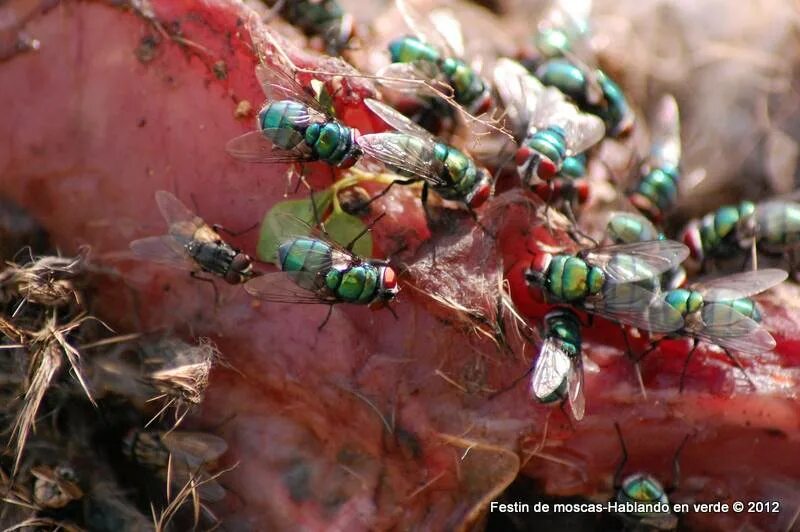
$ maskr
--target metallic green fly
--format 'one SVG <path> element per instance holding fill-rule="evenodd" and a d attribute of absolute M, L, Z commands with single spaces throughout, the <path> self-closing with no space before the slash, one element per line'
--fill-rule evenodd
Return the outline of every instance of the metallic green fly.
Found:
<path fill-rule="evenodd" d="M 681 155 L 680 120 L 677 102 L 671 95 L 665 95 L 659 102 L 651 127 L 651 146 L 650 155 L 640 168 L 640 177 L 629 197 L 631 203 L 657 224 L 662 222 L 665 214 L 675 206 L 678 194 L 678 186 L 681 175 L 680 165 Z"/>
<path fill-rule="evenodd" d="M 570 308 L 559 308 L 548 313 L 544 318 L 544 339 L 534 366 L 531 381 L 531 394 L 538 401 L 545 404 L 568 401 L 574 418 L 578 422 L 584 417 L 585 408 L 583 363 L 581 348 L 580 320 Z"/>
<path fill-rule="evenodd" d="M 281 237 L 277 250 L 277 264 L 281 271 L 263 275 L 245 284 L 245 290 L 251 295 L 262 300 L 285 303 L 320 304 L 334 305 L 344 303 L 375 306 L 384 306 L 395 298 L 399 290 L 397 275 L 392 267 L 384 261 L 360 257 L 351 252 L 352 246 L 364 233 L 357 236 L 346 246 L 342 247 L 331 240 L 321 231 L 290 215 L 281 214 L 277 218 L 277 232 Z M 330 312 L 319 328 L 324 326 L 330 316 Z"/>
<path fill-rule="evenodd" d="M 342 51 L 349 47 L 356 32 L 354 17 L 345 11 L 338 0 L 264 0 L 273 10 L 277 10 L 286 21 L 295 26 L 309 36 L 318 36 L 322 38 L 325 44 L 327 53 L 334 56 L 340 55 Z"/>
<path fill-rule="evenodd" d="M 605 132 L 603 122 L 595 116 L 581 112 L 575 105 L 567 101 L 563 93 L 552 87 L 546 87 L 517 62 L 503 58 L 498 60 L 494 70 L 495 85 L 506 114 L 506 122 L 519 146 L 516 155 L 516 162 L 523 185 L 531 188 L 542 181 L 550 181 L 562 172 L 567 164 L 567 170 L 573 169 L 576 161 L 570 161 L 603 139 Z"/>
<path fill-rule="evenodd" d="M 609 240 L 615 244 L 628 244 L 656 240 L 664 240 L 665 236 L 646 218 L 639 214 L 627 212 L 614 212 L 610 215 L 606 228 L 606 234 Z M 682 266 L 678 266 L 661 275 L 661 290 L 667 290 L 680 287 L 686 283 L 687 277 L 686 270 Z"/>
<path fill-rule="evenodd" d="M 340 168 L 346 168 L 356 163 L 361 154 L 357 141 L 359 131 L 343 124 L 334 117 L 331 109 L 327 109 L 286 71 L 278 65 L 268 65 L 261 63 L 256 68 L 256 74 L 267 97 L 267 102 L 257 115 L 257 129 L 231 140 L 226 147 L 229 154 L 235 158 L 249 162 L 266 163 L 283 163 L 288 164 L 321 161 Z"/>
<path fill-rule="evenodd" d="M 613 501 L 618 508 L 616 514 L 625 530 L 671 531 L 677 529 L 678 523 L 678 516 L 673 512 L 668 497 L 679 487 L 680 477 L 679 456 L 690 435 L 685 436 L 673 457 L 672 483 L 665 488 L 654 476 L 648 473 L 638 472 L 622 478 L 622 474 L 628 458 L 628 454 L 619 424 L 615 422 L 615 428 L 619 439 L 622 452 L 622 457 L 614 473 L 613 482 L 615 493 Z"/>
<path fill-rule="evenodd" d="M 491 195 L 491 177 L 487 170 L 477 165 L 474 160 L 458 149 L 439 141 L 427 131 L 389 106 L 376 100 L 368 99 L 365 102 L 370 109 L 398 132 L 391 132 L 362 135 L 357 141 L 363 153 L 380 162 L 393 172 L 408 179 L 395 181 L 400 184 L 406 184 L 417 181 L 424 182 L 422 201 L 426 203 L 428 186 L 444 199 L 461 202 L 471 210 L 481 206 Z"/>
<path fill-rule="evenodd" d="M 416 36 L 401 37 L 390 42 L 389 47 L 392 63 L 379 72 L 379 76 L 393 79 L 416 80 L 435 83 L 438 79 L 447 84 L 452 91 L 453 100 L 473 115 L 481 114 L 489 109 L 492 104 L 491 87 L 476 71 L 460 58 L 465 54 L 460 24 L 449 10 L 435 10 L 425 17 L 418 13 L 405 0 L 396 0 L 397 8 L 407 25 Z M 404 88 L 402 84 L 388 82 L 388 86 L 396 90 Z M 419 86 L 408 85 L 406 88 L 419 93 Z M 427 98 L 433 96 L 422 90 L 423 97 Z"/>
<path fill-rule="evenodd" d="M 659 275 L 679 265 L 689 254 L 685 246 L 677 242 L 666 240 L 600 247 L 583 251 L 576 255 L 540 253 L 533 256 L 525 277 L 529 284 L 540 288 L 546 300 L 570 304 L 614 321 L 652 332 L 668 332 L 680 329 L 683 325 L 683 319 L 679 311 L 665 303 L 663 296 L 657 288 Z M 649 281 L 655 286 L 650 290 L 638 282 Z"/>
<path fill-rule="evenodd" d="M 670 290 L 664 294 L 664 300 L 669 307 L 680 313 L 684 320 L 684 326 L 671 335 L 693 338 L 693 346 L 685 361 L 681 377 L 681 391 L 689 362 L 700 341 L 704 340 L 721 347 L 732 361 L 744 372 L 743 366 L 728 350 L 757 355 L 772 350 L 776 344 L 771 334 L 760 325 L 761 315 L 756 304 L 750 297 L 778 285 L 787 278 L 787 273 L 779 269 L 764 269 L 725 276 L 705 282 L 693 284 L 690 288 Z M 657 343 L 643 354 L 649 353 Z"/>

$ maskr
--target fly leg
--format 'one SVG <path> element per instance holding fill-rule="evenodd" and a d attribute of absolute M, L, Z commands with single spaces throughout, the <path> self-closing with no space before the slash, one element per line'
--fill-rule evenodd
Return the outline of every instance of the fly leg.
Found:
<path fill-rule="evenodd" d="M 323 329 L 328 322 L 332 314 L 333 307 L 333 303 L 328 305 L 329 306 L 328 311 L 325 318 L 321 324 L 317 327 L 318 332 L 323 330 Z"/>
<path fill-rule="evenodd" d="M 599 243 L 589 235 L 581 230 L 573 210 L 571 202 L 567 200 L 564 203 L 564 209 L 568 219 L 572 225 L 572 228 L 570 232 L 574 240 L 579 240 L 574 236 L 576 235 L 590 241 L 594 247 L 598 247 Z"/>
<path fill-rule="evenodd" d="M 686 434 L 686 435 L 677 449 L 673 457 L 673 473 L 671 482 L 665 489 L 665 493 L 671 494 L 678 489 L 680 482 L 680 468 L 679 459 L 682 451 L 690 436 L 690 434 Z"/>
<path fill-rule="evenodd" d="M 754 391 L 757 391 L 758 389 L 756 385 L 747 372 L 741 363 L 741 361 L 727 348 L 722 348 L 728 358 L 741 370 L 750 385 Z"/>
<path fill-rule="evenodd" d="M 214 280 L 209 278 L 202 275 L 199 272 L 193 271 L 189 275 L 194 279 L 209 283 L 211 284 L 214 294 L 214 302 L 216 308 L 220 305 L 220 300 L 219 293 Z"/>
<path fill-rule="evenodd" d="M 373 202 L 387 194 L 391 189 L 395 185 L 405 186 L 413 184 L 419 181 L 415 179 L 402 179 L 400 180 L 394 180 L 385 188 L 380 192 L 368 200 L 364 207 L 365 208 L 369 207 Z"/>
<path fill-rule="evenodd" d="M 489 395 L 488 399 L 491 400 L 499 396 L 516 387 L 519 382 L 529 376 L 533 370 L 533 365 L 531 365 L 529 369 L 521 376 L 516 378 L 512 383 L 505 387 Z"/>
<path fill-rule="evenodd" d="M 367 233 L 371 231 L 373 226 L 381 219 L 387 214 L 384 212 L 379 215 L 372 223 L 367 226 L 346 245 L 345 247 L 348 251 L 352 252 L 352 250 L 357 241 Z"/>
<path fill-rule="evenodd" d="M 228 235 L 232 237 L 237 237 L 247 233 L 253 230 L 259 226 L 260 222 L 256 222 L 256 223 L 249 227 L 240 231 L 233 231 L 219 224 L 213 224 L 212 227 L 216 232 L 223 232 Z"/>
<path fill-rule="evenodd" d="M 647 400 L 647 396 L 646 389 L 644 385 L 643 379 L 639 362 L 640 358 L 636 358 L 633 356 L 633 352 L 629 342 L 627 331 L 623 326 L 622 329 L 622 333 L 626 348 L 626 354 L 631 362 L 633 363 L 634 369 L 643 399 Z"/>
<path fill-rule="evenodd" d="M 693 345 L 685 360 L 681 374 L 680 380 L 679 391 L 682 394 L 684 389 L 684 384 L 685 378 L 690 361 L 699 344 L 699 339 L 695 338 L 693 340 Z"/>

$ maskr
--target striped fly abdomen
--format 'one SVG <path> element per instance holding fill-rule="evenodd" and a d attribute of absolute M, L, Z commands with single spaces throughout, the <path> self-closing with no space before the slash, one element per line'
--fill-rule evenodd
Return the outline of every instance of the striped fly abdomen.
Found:
<path fill-rule="evenodd" d="M 305 289 L 315 291 L 324 287 L 324 275 L 331 269 L 333 262 L 333 248 L 325 242 L 310 237 L 299 237 L 283 242 L 278 249 L 279 266 L 284 272 L 291 273 L 294 280 L 298 285 Z"/>

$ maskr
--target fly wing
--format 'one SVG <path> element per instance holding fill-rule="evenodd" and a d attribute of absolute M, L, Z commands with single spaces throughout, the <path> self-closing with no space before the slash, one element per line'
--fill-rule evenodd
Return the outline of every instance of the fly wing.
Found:
<path fill-rule="evenodd" d="M 463 38 L 457 37 L 451 39 L 442 34 L 439 28 L 434 22 L 437 18 L 432 19 L 424 16 L 406 0 L 395 0 L 396 5 L 405 23 L 418 39 L 435 47 L 441 52 L 444 52 L 451 57 L 460 57 L 453 48 L 450 43 L 451 40 L 458 47 L 458 40 L 461 39 L 461 50 L 463 54 Z M 445 31 L 453 31 L 453 21 L 448 21 L 446 25 L 443 18 L 447 14 L 443 14 L 439 16 L 438 24 Z M 461 34 L 460 25 L 457 20 L 455 22 L 458 26 L 457 32 Z"/>
<path fill-rule="evenodd" d="M 177 485 L 181 488 L 192 482 L 196 487 L 201 500 L 205 502 L 220 502 L 225 498 L 226 492 L 224 488 L 201 467 L 190 467 L 187 463 L 173 462 L 173 466 L 171 472 L 172 477 L 169 480 L 173 486 Z M 162 473 L 166 476 L 166 470 Z"/>
<path fill-rule="evenodd" d="M 663 294 L 658 294 L 634 283 L 622 284 L 607 283 L 600 299 L 587 305 L 587 310 L 613 321 L 656 333 L 664 333 L 676 331 L 685 325 L 683 318 L 679 311 L 664 301 Z"/>
<path fill-rule="evenodd" d="M 560 126 L 565 132 L 568 150 L 570 155 L 575 155 L 581 153 L 602 140 L 605 134 L 605 125 L 599 117 L 581 112 L 575 105 L 565 100 L 565 96 L 557 89 L 553 87 L 546 87 L 538 101 L 534 121 L 535 126 L 539 129 L 555 125 Z"/>
<path fill-rule="evenodd" d="M 390 106 L 373 99 L 369 98 L 364 101 L 368 108 L 374 112 L 379 117 L 388 125 L 399 132 L 408 133 L 422 138 L 433 139 L 433 136 L 426 130 Z"/>
<path fill-rule="evenodd" d="M 658 104 L 652 123 L 652 132 L 650 160 L 652 165 L 659 166 L 671 165 L 677 167 L 680 162 L 681 154 L 680 122 L 678 106 L 674 97 L 667 94 L 662 97 Z"/>
<path fill-rule="evenodd" d="M 506 115 L 516 139 L 520 140 L 524 137 L 533 121 L 536 111 L 537 101 L 544 90 L 544 86 L 521 65 L 517 62 L 506 58 L 501 58 L 496 63 L 493 75 L 496 90 L 505 109 Z"/>
<path fill-rule="evenodd" d="M 689 250 L 683 243 L 667 240 L 650 241 L 601 247 L 590 251 L 585 254 L 586 261 L 594 265 L 602 267 L 609 280 L 614 283 L 628 283 L 652 278 L 679 265 L 688 257 Z"/>
<path fill-rule="evenodd" d="M 298 132 L 292 129 L 269 129 L 257 131 L 252 131 L 231 140 L 226 144 L 226 151 L 233 157 L 240 160 L 253 163 L 283 163 L 287 164 L 307 162 L 315 160 L 311 147 L 304 141 L 304 137 Z M 283 148 L 278 146 L 287 146 Z"/>
<path fill-rule="evenodd" d="M 536 361 L 531 381 L 531 392 L 534 398 L 540 401 L 543 401 L 554 393 L 560 386 L 571 370 L 571 363 L 569 357 L 559 346 L 558 342 L 554 339 L 548 338 L 543 343 L 538 357 Z"/>
<path fill-rule="evenodd" d="M 709 341 L 722 347 L 751 354 L 759 354 L 773 350 L 776 342 L 769 332 L 764 329 L 760 324 L 738 312 L 728 305 L 718 304 L 705 304 L 701 311 L 701 323 L 687 323 L 687 330 L 690 334 Z"/>
<path fill-rule="evenodd" d="M 444 49 L 450 53 L 451 57 L 460 58 L 464 58 L 465 54 L 465 42 L 461 24 L 450 9 L 441 8 L 431 11 L 428 17 L 431 26 L 445 43 Z"/>
<path fill-rule="evenodd" d="M 322 284 L 321 273 L 305 272 L 276 272 L 259 276 L 245 283 L 244 287 L 246 292 L 252 296 L 265 301 L 280 303 L 305 304 L 333 304 L 338 301 L 332 296 L 309 288 Z"/>
<path fill-rule="evenodd" d="M 300 102 L 311 108 L 321 114 L 326 115 L 326 112 L 318 100 L 303 86 L 295 79 L 294 75 L 282 67 L 277 65 L 272 65 L 261 63 L 256 66 L 255 71 L 256 76 L 259 81 L 266 96 L 269 101 L 282 100 L 292 100 Z"/>
<path fill-rule="evenodd" d="M 584 379 L 583 362 L 582 353 L 579 353 L 572 358 L 572 367 L 568 376 L 568 394 L 570 406 L 574 417 L 576 421 L 580 421 L 584 417 L 585 409 Z"/>
<path fill-rule="evenodd" d="M 788 276 L 787 272 L 779 269 L 764 269 L 762 270 L 750 271 L 726 276 L 700 283 L 696 289 L 703 294 L 703 299 L 707 301 L 728 301 L 751 296 L 769 289 L 783 282 Z"/>
<path fill-rule="evenodd" d="M 435 142 L 429 138 L 422 138 L 402 133 L 381 133 L 365 135 L 358 138 L 357 142 L 365 154 L 379 161 L 392 171 L 424 180 L 434 186 L 444 186 L 448 184 L 441 176 L 442 163 L 435 156 Z"/>
<path fill-rule="evenodd" d="M 167 235 L 162 235 L 136 240 L 130 243 L 130 249 L 136 256 L 142 259 L 179 268 L 188 271 L 196 271 L 200 269 L 198 265 L 186 252 L 185 248 L 171 236 Z"/>
<path fill-rule="evenodd" d="M 183 245 L 188 244 L 199 229 L 207 225 L 202 219 L 189 209 L 179 200 L 172 194 L 163 190 L 158 190 L 155 195 L 156 201 L 162 215 L 167 222 L 170 235 Z"/>
<path fill-rule="evenodd" d="M 377 74 L 379 84 L 391 90 L 414 95 L 418 97 L 423 96 L 433 98 L 442 96 L 434 87 L 446 94 L 452 89 L 441 78 L 441 73 L 436 66 L 428 62 L 417 61 L 408 63 L 392 63 L 379 70 Z M 440 87 L 435 87 L 440 83 Z"/>

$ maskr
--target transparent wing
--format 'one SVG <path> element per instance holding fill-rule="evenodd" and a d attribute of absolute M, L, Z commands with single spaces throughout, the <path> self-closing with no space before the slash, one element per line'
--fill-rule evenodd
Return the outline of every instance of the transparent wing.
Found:
<path fill-rule="evenodd" d="M 411 134 L 423 138 L 433 140 L 434 138 L 429 132 L 390 106 L 374 99 L 369 98 L 364 101 L 368 108 L 374 112 L 379 117 L 389 126 L 398 131 Z"/>
<path fill-rule="evenodd" d="M 186 252 L 185 248 L 171 236 L 167 235 L 162 235 L 136 240 L 130 243 L 130 249 L 137 257 L 146 260 L 179 268 L 188 271 L 195 271 L 199 269 L 198 265 Z"/>
<path fill-rule="evenodd" d="M 259 81 L 266 96 L 269 101 L 289 99 L 300 102 L 320 113 L 326 115 L 325 109 L 308 89 L 295 80 L 294 75 L 283 68 L 279 66 L 261 63 L 256 66 L 255 71 L 256 76 Z"/>
<path fill-rule="evenodd" d="M 306 262 L 319 264 L 332 261 L 338 263 L 352 263 L 360 260 L 353 253 L 335 241 L 318 226 L 313 226 L 301 219 L 287 212 L 278 212 L 266 220 L 271 234 L 275 235 L 279 243 L 292 239 L 304 237 L 310 237 L 326 244 L 307 251 L 306 256 Z M 326 247 L 332 250 L 333 258 Z"/>
<path fill-rule="evenodd" d="M 198 485 L 197 490 L 202 501 L 207 502 L 218 502 L 223 500 L 226 495 L 226 491 L 216 480 L 211 478 L 208 472 L 199 467 L 191 467 L 184 463 L 173 463 L 171 483 L 175 486 L 184 487 L 191 479 Z M 166 476 L 166 470 L 162 473 Z"/>
<path fill-rule="evenodd" d="M 681 156 L 680 122 L 678 106 L 674 97 L 667 94 L 660 99 L 653 118 L 651 132 L 651 151 L 650 155 L 651 163 L 657 166 L 669 165 L 678 166 Z"/>
<path fill-rule="evenodd" d="M 191 466 L 196 467 L 208 462 L 213 461 L 226 452 L 228 446 L 224 439 L 211 434 L 200 432 L 175 431 L 162 434 L 161 440 L 167 448 L 172 453 L 174 458 L 181 459 Z"/>
<path fill-rule="evenodd" d="M 521 65 L 517 62 L 506 58 L 501 58 L 496 63 L 493 74 L 495 87 L 505 110 L 506 116 L 517 139 L 522 140 L 532 123 L 536 112 L 537 101 L 544 90 L 544 86 Z"/>
<path fill-rule="evenodd" d="M 699 283 L 695 288 L 703 294 L 704 301 L 727 301 L 751 296 L 760 293 L 781 283 L 788 277 L 787 272 L 779 269 L 764 269 L 725 276 L 705 282 Z"/>
<path fill-rule="evenodd" d="M 392 63 L 379 70 L 377 74 L 379 84 L 389 89 L 403 93 L 409 93 L 419 97 L 424 96 L 432 98 L 441 96 L 429 84 L 441 81 L 440 90 L 446 94 L 451 90 L 448 84 L 441 79 L 441 73 L 436 66 L 429 62 L 417 61 L 408 63 Z"/>
<path fill-rule="evenodd" d="M 665 333 L 675 331 L 684 326 L 684 320 L 680 312 L 665 302 L 662 294 L 658 294 L 636 284 L 607 284 L 600 299 L 586 304 L 588 311 L 613 321 L 656 333 Z"/>
<path fill-rule="evenodd" d="M 441 8 L 431 11 L 428 17 L 431 25 L 446 44 L 445 49 L 450 53 L 452 57 L 461 58 L 465 57 L 465 42 L 461 24 L 452 11 L 445 8 Z"/>
<path fill-rule="evenodd" d="M 580 421 L 584 417 L 585 409 L 584 380 L 583 361 L 582 354 L 578 353 L 572 360 L 572 366 L 568 376 L 568 394 L 570 406 L 574 417 L 576 421 Z"/>
<path fill-rule="evenodd" d="M 381 133 L 360 136 L 357 141 L 365 154 L 383 163 L 387 168 L 398 173 L 415 177 L 424 180 L 434 186 L 445 186 L 449 184 L 441 177 L 442 163 L 434 156 L 435 142 L 429 138 L 422 138 L 402 133 Z"/>
<path fill-rule="evenodd" d="M 458 25 L 457 33 L 461 34 L 460 25 L 457 20 L 453 19 L 449 21 L 445 21 L 446 14 L 444 9 L 439 10 L 442 14 L 430 18 L 433 13 L 426 17 L 419 13 L 407 0 L 395 0 L 396 5 L 403 19 L 408 27 L 418 39 L 435 47 L 444 52 L 451 57 L 461 57 L 451 45 L 451 40 L 459 47 L 458 40 L 462 40 L 460 46 L 463 53 L 463 40 L 460 36 L 446 37 L 440 30 L 434 22 L 438 16 L 438 22 L 444 31 L 453 31 L 453 24 Z"/>
<path fill-rule="evenodd" d="M 543 342 L 538 358 L 536 362 L 531 380 L 531 391 L 533 396 L 539 401 L 543 401 L 554 393 L 561 385 L 571 370 L 571 363 L 567 354 L 560 348 L 559 344 L 556 340 L 549 338 Z"/>
<path fill-rule="evenodd" d="M 323 283 L 320 275 L 307 272 L 298 273 L 276 272 L 259 276 L 245 283 L 244 287 L 247 293 L 254 297 L 267 301 L 279 303 L 306 304 L 333 304 L 339 302 L 336 298 L 328 294 L 304 288 L 301 284 L 309 287 Z"/>
<path fill-rule="evenodd" d="M 584 258 L 591 264 L 602 267 L 608 278 L 613 283 L 628 283 L 652 278 L 682 263 L 688 256 L 689 252 L 687 247 L 681 243 L 668 240 L 658 240 L 601 247 L 584 253 Z"/>
<path fill-rule="evenodd" d="M 188 244 L 195 236 L 198 230 L 208 227 L 206 223 L 172 194 L 164 190 L 160 190 L 155 193 L 156 200 L 163 217 L 167 221 L 169 234 L 182 245 Z"/>
<path fill-rule="evenodd" d="M 773 350 L 776 344 L 774 338 L 760 324 L 738 312 L 728 305 L 716 304 L 705 304 L 701 311 L 702 323 L 687 323 L 687 332 L 699 338 L 706 340 L 722 347 L 751 354 L 758 354 Z"/>
<path fill-rule="evenodd" d="M 581 112 L 575 105 L 565 100 L 565 96 L 557 89 L 553 87 L 546 87 L 537 102 L 534 120 L 534 125 L 540 129 L 548 126 L 557 125 L 564 129 L 570 156 L 581 153 L 603 139 L 605 132 L 605 125 L 599 117 Z"/>
<path fill-rule="evenodd" d="M 234 158 L 248 162 L 259 163 L 283 163 L 288 164 L 315 160 L 311 147 L 305 143 L 302 134 L 287 128 L 285 129 L 270 129 L 258 131 L 252 131 L 231 140 L 226 144 L 226 151 Z M 275 144 L 289 147 L 283 149 Z M 268 136 L 272 137 L 276 141 L 270 140 Z"/>

